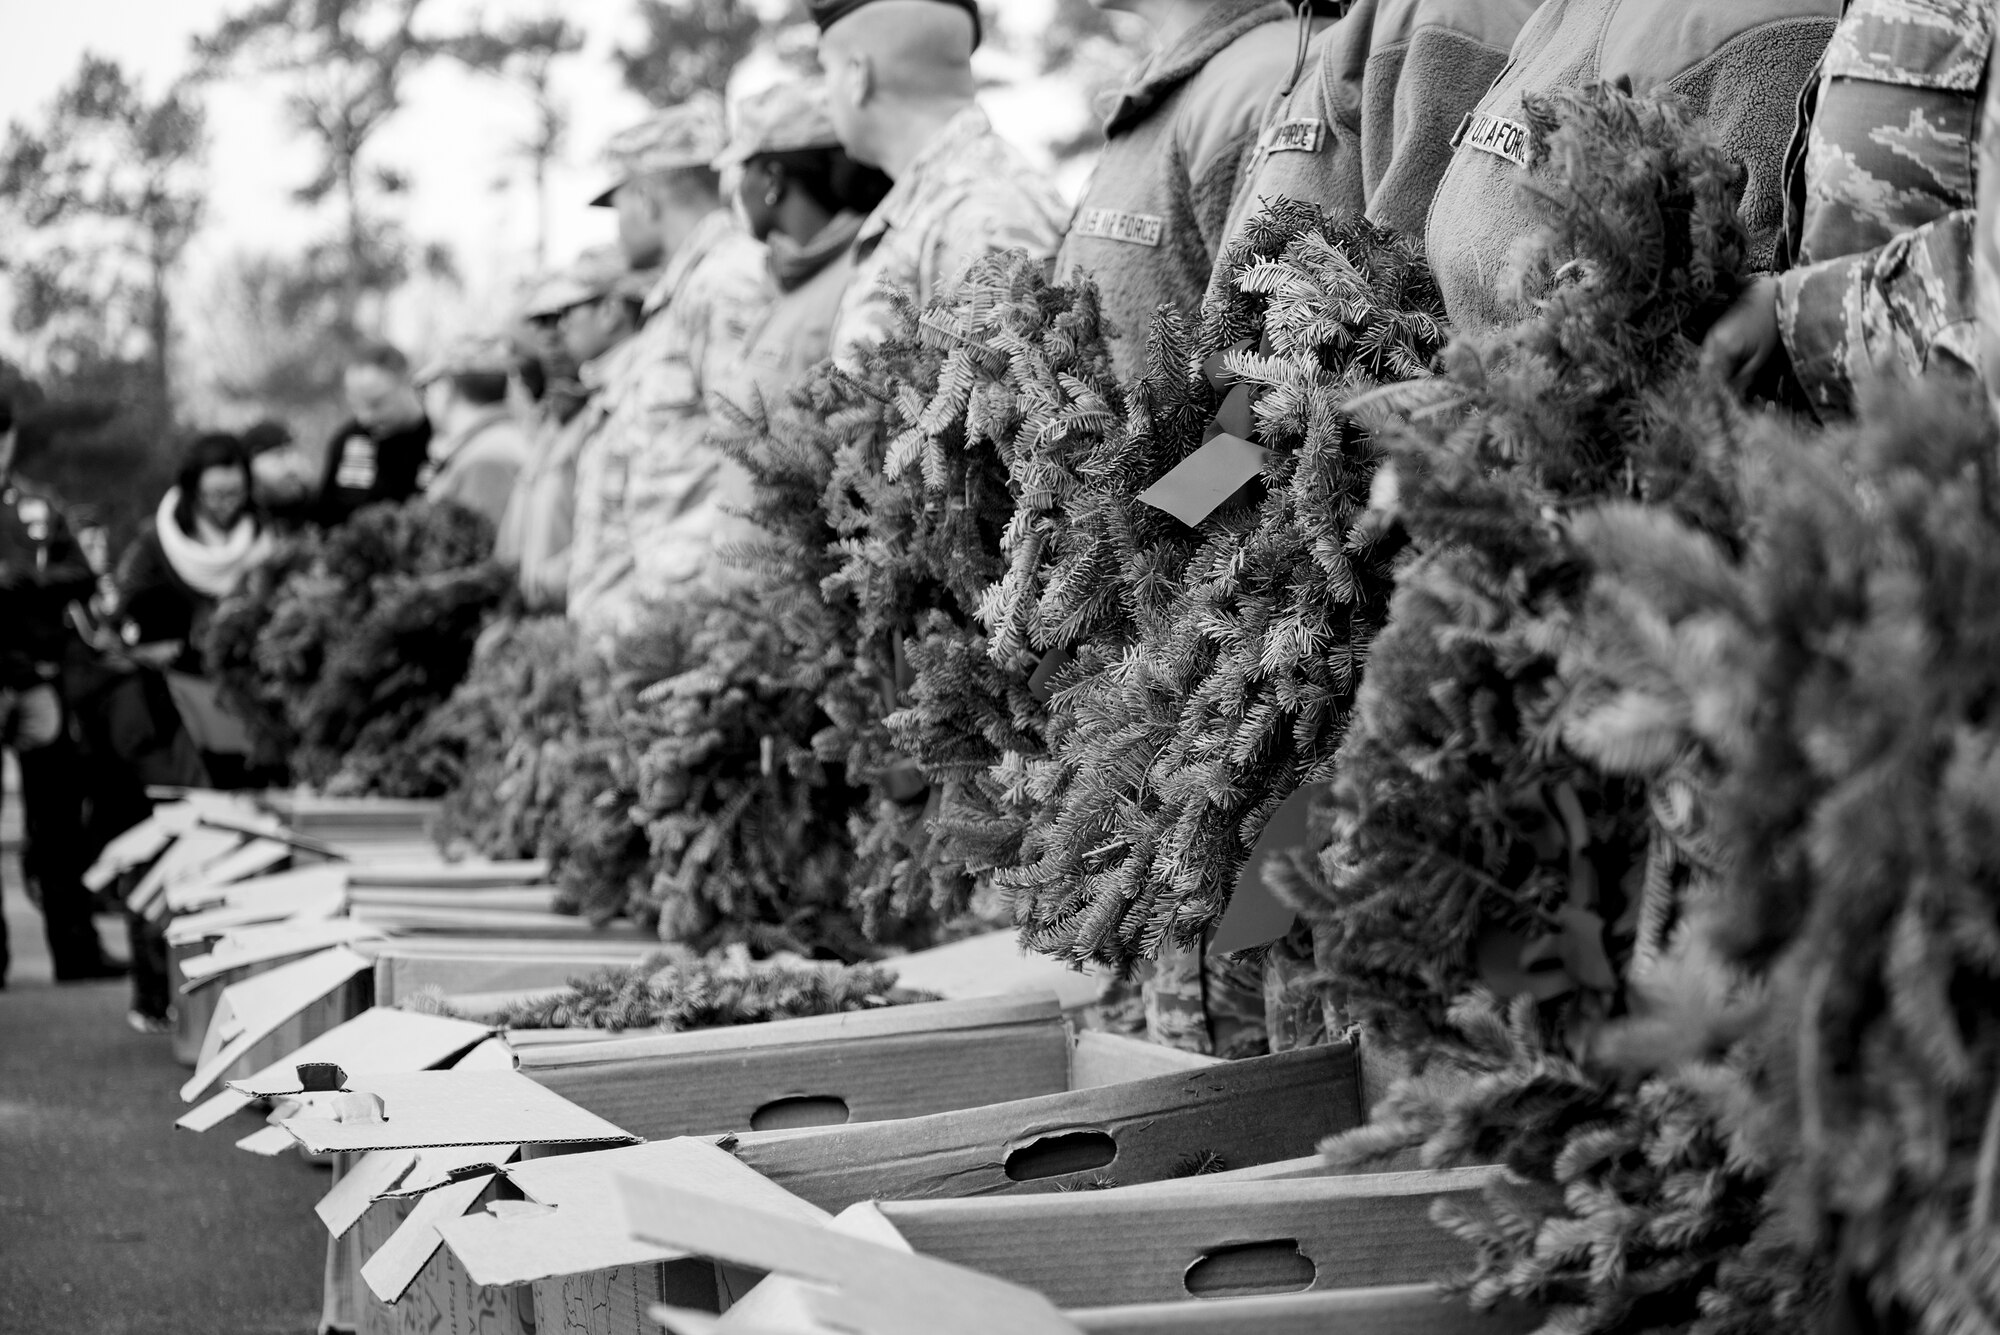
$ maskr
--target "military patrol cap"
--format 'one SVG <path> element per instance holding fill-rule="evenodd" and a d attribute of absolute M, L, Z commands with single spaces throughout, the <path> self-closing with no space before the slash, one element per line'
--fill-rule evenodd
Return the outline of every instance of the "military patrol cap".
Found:
<path fill-rule="evenodd" d="M 523 317 L 532 320 L 558 315 L 572 307 L 596 300 L 629 287 L 632 275 L 618 246 L 608 245 L 588 248 L 574 262 L 536 286 L 523 309 Z"/>
<path fill-rule="evenodd" d="M 413 378 L 413 384 L 424 386 L 449 376 L 469 374 L 509 374 L 515 366 L 515 354 L 511 342 L 502 335 L 488 334 L 465 335 L 453 340 L 435 357 L 421 367 Z"/>
<path fill-rule="evenodd" d="M 720 98 L 705 91 L 612 137 L 604 151 L 604 158 L 616 178 L 611 185 L 590 202 L 593 207 L 609 206 L 617 189 L 630 181 L 658 172 L 690 167 L 707 167 L 721 151 L 726 139 L 724 112 Z"/>
<path fill-rule="evenodd" d="M 823 33 L 835 23 L 867 5 L 874 0 L 809 0 L 808 6 L 811 17 Z M 981 19 L 977 0 L 935 0 L 967 13 L 973 24 L 973 47 L 977 50 L 983 35 Z"/>
<path fill-rule="evenodd" d="M 829 113 L 826 86 L 821 79 L 779 83 L 744 100 L 737 108 L 732 137 L 712 164 L 718 172 L 740 165 L 757 155 L 839 147 Z"/>

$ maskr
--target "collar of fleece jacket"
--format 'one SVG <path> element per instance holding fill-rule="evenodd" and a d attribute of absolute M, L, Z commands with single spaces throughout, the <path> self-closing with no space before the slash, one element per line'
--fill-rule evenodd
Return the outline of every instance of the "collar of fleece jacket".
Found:
<path fill-rule="evenodd" d="M 1108 138 L 1143 120 L 1149 111 L 1196 74 L 1215 56 L 1245 33 L 1264 24 L 1293 17 L 1292 8 L 1280 0 L 1219 0 L 1169 48 L 1148 63 L 1119 95 L 1103 129 Z"/>

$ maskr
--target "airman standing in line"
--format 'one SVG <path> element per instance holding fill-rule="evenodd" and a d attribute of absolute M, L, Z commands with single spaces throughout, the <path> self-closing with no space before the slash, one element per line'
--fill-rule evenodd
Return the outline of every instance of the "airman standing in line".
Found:
<path fill-rule="evenodd" d="M 855 244 L 855 271 L 834 323 L 833 354 L 842 361 L 880 338 L 894 321 L 891 291 L 899 291 L 923 306 L 951 290 L 976 258 L 1019 248 L 1046 261 L 1054 256 L 1068 211 L 1048 178 L 996 134 L 976 99 L 971 57 L 981 34 L 976 0 L 813 0 L 810 13 L 821 30 L 819 57 L 827 78 L 830 117 L 849 155 L 886 173 L 896 184 L 864 223 Z"/>
<path fill-rule="evenodd" d="M 835 316 L 854 271 L 853 246 L 864 220 L 888 193 L 891 183 L 879 170 L 857 163 L 842 148 L 827 111 L 825 85 L 816 81 L 779 83 L 739 106 L 731 142 L 715 165 L 727 178 L 735 172 L 737 201 L 752 235 L 767 245 L 767 266 L 779 294 L 747 341 L 739 399 L 746 407 L 753 390 L 768 404 L 829 354 Z"/>
<path fill-rule="evenodd" d="M 605 418 L 579 459 L 577 522 L 570 575 L 569 616 L 600 645 L 630 631 L 651 606 L 669 606 L 678 592 L 728 582 L 725 544 L 756 532 L 736 511 L 749 502 L 749 475 L 706 441 L 711 413 L 771 295 L 762 248 L 740 228 L 723 203 L 713 161 L 726 146 L 721 101 L 706 94 L 659 114 L 617 138 L 609 151 L 621 178 L 593 203 L 617 208 L 621 244 L 633 268 L 667 265 L 643 306 L 644 323 L 607 365 L 602 393 Z"/>
<path fill-rule="evenodd" d="M 505 339 L 492 336 L 469 336 L 455 341 L 442 355 L 417 373 L 413 380 L 425 399 L 427 417 L 436 427 L 420 477 L 424 495 L 431 500 L 452 502 L 477 512 L 498 526 L 531 451 L 527 433 L 508 404 L 508 385 L 516 354 Z"/>
<path fill-rule="evenodd" d="M 1121 93 L 1104 127 L 1107 140 L 1059 253 L 1056 272 L 1065 279 L 1081 272 L 1096 277 L 1113 334 L 1112 351 L 1121 379 L 1144 372 L 1152 316 L 1163 303 L 1190 315 L 1198 309 L 1220 250 L 1241 161 L 1254 144 L 1270 89 L 1284 82 L 1296 62 L 1300 35 L 1283 0 L 1093 0 L 1097 7 L 1131 13 L 1151 25 L 1158 48 Z"/>

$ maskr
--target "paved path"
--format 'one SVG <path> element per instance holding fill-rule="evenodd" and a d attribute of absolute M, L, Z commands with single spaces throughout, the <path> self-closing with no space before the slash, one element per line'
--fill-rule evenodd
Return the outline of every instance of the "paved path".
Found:
<path fill-rule="evenodd" d="M 128 994 L 124 982 L 56 987 L 51 984 L 38 916 L 21 893 L 10 839 L 0 862 L 0 906 L 13 930 L 15 966 L 0 997 L 0 1333 L 71 1335 L 312 1335 L 319 1315 L 325 1235 L 310 1208 L 326 1188 L 328 1175 L 290 1154 L 270 1160 L 234 1149 L 232 1142 L 261 1124 L 249 1113 L 202 1136 L 172 1129 L 186 1072 L 172 1060 L 166 1038 L 135 1034 L 124 1025 Z"/>

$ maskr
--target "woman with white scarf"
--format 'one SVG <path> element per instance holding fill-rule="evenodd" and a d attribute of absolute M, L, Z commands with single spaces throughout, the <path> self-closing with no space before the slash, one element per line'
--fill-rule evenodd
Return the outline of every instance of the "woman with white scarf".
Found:
<path fill-rule="evenodd" d="M 153 524 L 126 551 L 115 577 L 122 633 L 128 644 L 148 647 L 147 657 L 184 672 L 200 674 L 199 637 L 211 612 L 273 550 L 270 533 L 251 505 L 253 478 L 248 451 L 235 436 L 217 433 L 200 436 L 191 446 L 175 481 L 161 501 Z"/>

